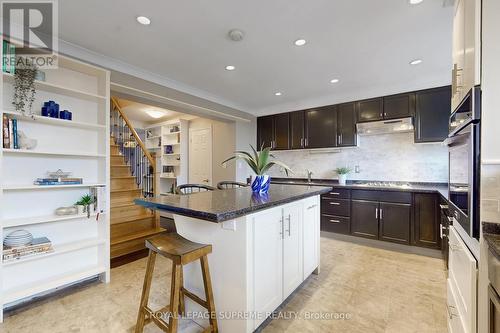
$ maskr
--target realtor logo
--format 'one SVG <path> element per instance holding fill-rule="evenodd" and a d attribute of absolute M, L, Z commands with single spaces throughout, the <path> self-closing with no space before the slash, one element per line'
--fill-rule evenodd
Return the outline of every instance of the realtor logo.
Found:
<path fill-rule="evenodd" d="M 57 0 L 33 1 L 28 1 L 19 0 L 15 1 L 1 1 L 2 15 L 2 25 L 4 40 L 8 43 L 15 46 L 15 58 L 10 53 L 7 62 L 15 61 L 15 67 L 20 68 L 24 66 L 35 66 L 38 68 L 54 68 L 58 43 L 57 32 L 58 27 L 57 20 Z"/>

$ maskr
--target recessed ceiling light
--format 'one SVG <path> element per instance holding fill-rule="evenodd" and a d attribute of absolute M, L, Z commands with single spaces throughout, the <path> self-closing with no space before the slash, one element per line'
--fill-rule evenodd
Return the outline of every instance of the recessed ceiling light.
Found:
<path fill-rule="evenodd" d="M 231 65 L 229 65 L 225 67 L 226 70 L 231 71 L 235 70 L 235 66 Z"/>
<path fill-rule="evenodd" d="M 151 21 L 148 17 L 143 16 L 139 16 L 135 19 L 141 24 L 144 25 L 148 25 L 152 22 Z"/>
<path fill-rule="evenodd" d="M 423 2 L 423 0 L 408 0 L 409 4 L 411 5 L 415 5 L 419 4 Z"/>
<path fill-rule="evenodd" d="M 283 94 L 281 92 L 277 92 L 276 91 L 275 96 L 280 96 Z"/>
<path fill-rule="evenodd" d="M 422 63 L 422 59 L 417 59 L 413 60 L 408 64 L 413 65 L 417 65 L 421 63 Z"/>
<path fill-rule="evenodd" d="M 339 79 L 334 79 L 330 80 L 330 83 L 338 83 L 339 81 Z"/>
<path fill-rule="evenodd" d="M 295 40 L 294 44 L 297 46 L 302 46 L 306 44 L 306 40 L 304 39 L 299 39 Z"/>
<path fill-rule="evenodd" d="M 165 116 L 165 113 L 161 111 L 151 110 L 147 110 L 146 113 L 151 117 L 157 119 L 162 117 Z"/>

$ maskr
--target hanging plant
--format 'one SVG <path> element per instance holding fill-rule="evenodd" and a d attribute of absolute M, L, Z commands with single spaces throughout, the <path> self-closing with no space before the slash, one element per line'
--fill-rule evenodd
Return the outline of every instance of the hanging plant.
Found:
<path fill-rule="evenodd" d="M 15 81 L 14 84 L 14 99 L 12 103 L 14 106 L 16 111 L 24 115 L 32 115 L 32 106 L 35 99 L 36 90 L 35 85 L 35 78 L 37 71 L 36 66 L 26 66 L 26 65 L 22 68 L 16 68 L 14 76 Z"/>

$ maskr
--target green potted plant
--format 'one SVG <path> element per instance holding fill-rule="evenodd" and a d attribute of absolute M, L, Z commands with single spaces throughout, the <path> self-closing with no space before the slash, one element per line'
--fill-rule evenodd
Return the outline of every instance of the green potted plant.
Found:
<path fill-rule="evenodd" d="M 24 115 L 32 115 L 32 106 L 35 99 L 36 90 L 35 85 L 35 79 L 37 71 L 36 67 L 32 65 L 27 65 L 16 69 L 14 76 L 14 98 L 12 103 L 14 106 L 16 111 Z"/>
<path fill-rule="evenodd" d="M 338 167 L 340 168 L 336 168 L 335 171 L 336 172 L 338 176 L 338 180 L 340 185 L 345 185 L 346 183 L 347 175 L 352 171 L 350 168 L 346 167 Z"/>
<path fill-rule="evenodd" d="M 83 196 L 82 196 L 79 201 L 78 200 L 75 204 L 78 210 L 78 214 L 82 214 L 90 212 L 94 211 L 93 210 L 94 200 L 92 196 L 88 194 L 87 194 Z"/>
<path fill-rule="evenodd" d="M 292 171 L 287 165 L 275 159 L 275 157 L 270 152 L 271 148 L 262 146 L 260 152 L 258 152 L 251 144 L 252 154 L 244 151 L 236 151 L 233 156 L 222 162 L 222 166 L 226 167 L 228 162 L 235 160 L 244 160 L 256 175 L 256 176 L 251 186 L 253 193 L 268 193 L 271 177 L 265 173 L 274 165 L 282 167 L 287 175 Z"/>

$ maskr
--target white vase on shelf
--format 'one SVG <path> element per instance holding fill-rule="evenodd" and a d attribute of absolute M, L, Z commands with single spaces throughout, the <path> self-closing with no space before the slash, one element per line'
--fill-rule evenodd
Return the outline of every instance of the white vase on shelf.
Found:
<path fill-rule="evenodd" d="M 348 174 L 340 174 L 339 173 L 338 178 L 339 185 L 346 185 L 347 175 Z"/>

